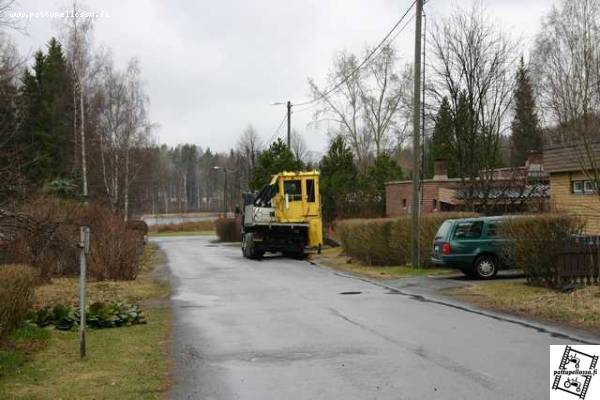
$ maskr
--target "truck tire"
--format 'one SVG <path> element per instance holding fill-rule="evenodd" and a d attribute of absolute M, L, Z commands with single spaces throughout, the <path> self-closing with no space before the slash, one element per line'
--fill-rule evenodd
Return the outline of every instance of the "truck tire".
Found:
<path fill-rule="evenodd" d="M 257 249 L 252 237 L 252 233 L 246 233 L 243 238 L 242 247 L 243 256 L 250 259 L 260 259 L 264 255 L 264 251 L 261 251 Z"/>

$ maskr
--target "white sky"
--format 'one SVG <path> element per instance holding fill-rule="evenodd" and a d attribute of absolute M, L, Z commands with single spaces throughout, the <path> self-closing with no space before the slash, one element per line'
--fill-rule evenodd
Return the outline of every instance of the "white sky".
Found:
<path fill-rule="evenodd" d="M 151 120 L 161 125 L 155 133 L 163 144 L 192 143 L 222 152 L 234 146 L 243 128 L 251 122 L 263 140 L 270 139 L 285 113 L 285 107 L 270 105 L 275 101 L 301 102 L 308 98 L 307 78 L 312 77 L 322 87 L 335 53 L 344 48 L 361 54 L 366 45 L 374 45 L 380 40 L 410 4 L 412 0 L 212 0 L 143 0 L 90 0 L 84 3 L 85 8 L 106 13 L 109 17 L 97 19 L 94 37 L 95 46 L 111 47 L 116 63 L 123 68 L 130 57 L 139 57 L 150 102 Z M 553 0 L 481 0 L 488 13 L 509 33 L 520 40 L 525 53 L 540 25 L 540 18 L 550 10 Z M 52 35 L 56 35 L 56 23 L 48 18 L 32 18 L 27 25 L 27 35 L 13 34 L 21 52 L 27 54 L 43 47 Z M 292 115 L 292 126 L 303 134 L 312 151 L 323 152 L 327 145 L 326 126 L 307 125 L 311 118 L 311 111 Z M 452 12 L 457 5 L 468 6 L 467 1 L 431 0 L 425 5 L 429 24 Z M 70 1 L 19 0 L 15 10 L 24 12 L 61 11 Z M 414 22 L 395 41 L 403 63 L 411 61 L 413 50 Z M 278 135 L 285 137 L 284 125 Z"/>

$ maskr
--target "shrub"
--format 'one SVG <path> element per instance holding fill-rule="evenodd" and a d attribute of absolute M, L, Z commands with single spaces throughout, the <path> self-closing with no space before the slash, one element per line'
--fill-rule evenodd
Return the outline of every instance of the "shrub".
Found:
<path fill-rule="evenodd" d="M 138 305 L 120 302 L 106 303 L 97 302 L 92 304 L 86 308 L 86 323 L 89 327 L 99 329 L 133 325 L 146 323 L 145 317 Z M 79 326 L 80 318 L 79 309 L 68 305 L 57 304 L 59 305 L 46 307 L 36 311 L 32 311 L 28 317 L 29 321 L 40 327 L 44 327 L 52 325 L 59 330 L 70 330 Z"/>
<path fill-rule="evenodd" d="M 34 286 L 37 271 L 33 268 L 21 265 L 0 265 L 0 339 L 5 337 L 23 321 L 27 313 L 33 302 Z"/>
<path fill-rule="evenodd" d="M 502 232 L 511 242 L 511 246 L 507 247 L 508 256 L 513 259 L 516 267 L 524 271 L 528 282 L 532 284 L 552 287 L 556 287 L 560 284 L 558 275 L 559 261 L 559 256 L 569 238 L 573 235 L 581 233 L 584 226 L 583 222 L 579 217 L 563 214 L 547 214 L 545 215 L 525 216 L 508 219 L 502 226 Z"/>
<path fill-rule="evenodd" d="M 20 211 L 23 221 L 16 231 L 13 238 L 5 246 L 6 258 L 12 262 L 30 265 L 38 269 L 42 278 L 47 279 L 51 277 L 77 274 L 79 270 L 79 251 L 78 247 L 80 226 L 85 224 L 91 226 L 91 251 L 88 261 L 88 276 L 100 279 L 135 279 L 138 272 L 139 256 L 143 250 L 143 238 L 137 230 L 128 229 L 127 223 L 119 216 L 103 205 L 96 203 L 83 204 L 77 201 L 51 198 L 38 198 L 25 204 Z"/>
<path fill-rule="evenodd" d="M 404 265 L 410 262 L 411 248 L 411 218 L 407 216 L 390 219 L 362 219 L 344 220 L 337 222 L 337 231 L 346 254 L 359 260 L 369 265 Z M 431 246 L 434 236 L 442 222 L 448 219 L 464 218 L 476 215 L 465 213 L 436 213 L 422 216 L 420 222 L 420 258 L 423 265 L 428 264 L 431 251 Z"/>
<path fill-rule="evenodd" d="M 91 246 L 89 259 L 89 267 L 90 275 L 98 279 L 127 280 L 132 280 L 136 278 L 139 271 L 139 259 L 143 251 L 143 238 L 137 231 L 128 229 L 125 221 L 120 217 L 104 207 L 94 204 L 85 208 L 82 220 L 88 223 L 91 228 Z"/>
<path fill-rule="evenodd" d="M 210 220 L 204 220 L 200 221 L 191 221 L 174 224 L 164 224 L 154 225 L 150 227 L 150 231 L 155 233 L 176 232 L 204 231 L 210 231 L 214 230 L 214 221 Z"/>
<path fill-rule="evenodd" d="M 226 242 L 237 242 L 241 241 L 241 222 L 240 218 L 218 218 L 214 224 L 215 228 L 219 241 Z"/>

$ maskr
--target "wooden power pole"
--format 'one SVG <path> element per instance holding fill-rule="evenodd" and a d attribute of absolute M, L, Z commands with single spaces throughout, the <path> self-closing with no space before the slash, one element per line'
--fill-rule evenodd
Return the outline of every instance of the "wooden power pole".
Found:
<path fill-rule="evenodd" d="M 413 108 L 413 161 L 412 184 L 413 182 L 412 210 L 411 261 L 412 266 L 416 267 L 420 266 L 419 254 L 420 244 L 419 242 L 420 226 L 419 220 L 420 216 L 420 170 L 421 166 L 420 125 L 421 120 L 420 115 L 421 109 L 420 105 L 421 87 L 421 51 L 423 0 L 416 0 L 416 7 L 415 45 L 414 64 L 414 69 L 413 73 L 414 77 Z"/>

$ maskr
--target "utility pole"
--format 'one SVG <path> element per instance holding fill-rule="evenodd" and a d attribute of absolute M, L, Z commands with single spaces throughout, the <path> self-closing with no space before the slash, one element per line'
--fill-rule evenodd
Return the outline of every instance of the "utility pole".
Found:
<path fill-rule="evenodd" d="M 85 301 L 86 293 L 86 281 L 87 259 L 87 255 L 89 254 L 90 244 L 90 226 L 81 226 L 80 231 L 80 241 L 79 245 L 80 251 L 80 324 L 79 328 L 80 350 L 80 358 L 83 359 L 86 355 L 86 339 L 85 335 L 86 325 Z"/>
<path fill-rule="evenodd" d="M 291 149 L 291 115 L 292 103 L 289 101 L 287 101 L 287 144 L 289 149 Z"/>
<path fill-rule="evenodd" d="M 420 225 L 419 221 L 420 215 L 420 198 L 419 194 L 420 184 L 421 154 L 420 143 L 420 115 L 421 109 L 420 105 L 421 89 L 421 51 L 423 0 L 416 0 L 415 46 L 414 63 L 413 121 L 413 180 L 412 212 L 411 259 L 411 263 L 414 268 L 420 266 L 419 253 L 420 246 L 419 243 Z"/>
<path fill-rule="evenodd" d="M 227 185 L 228 181 L 227 176 L 227 168 L 225 168 L 223 169 L 224 173 L 224 192 L 223 196 L 224 204 L 224 218 L 227 218 L 228 207 L 227 200 Z"/>

